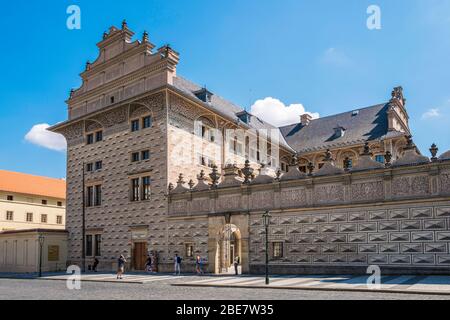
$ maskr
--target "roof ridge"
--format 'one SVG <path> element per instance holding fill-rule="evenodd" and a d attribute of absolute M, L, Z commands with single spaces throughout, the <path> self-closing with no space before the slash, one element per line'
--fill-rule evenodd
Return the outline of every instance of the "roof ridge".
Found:
<path fill-rule="evenodd" d="M 385 106 L 389 103 L 387 102 L 383 103 L 381 103 L 374 105 L 369 106 L 360 108 L 355 108 L 349 111 L 347 111 L 335 114 L 329 115 L 315 119 L 311 120 L 311 122 L 318 121 L 316 120 L 321 120 L 329 118 L 331 118 L 347 114 L 352 112 L 357 111 L 365 110 L 381 106 Z M 294 123 L 289 125 L 278 127 L 281 129 L 287 128 L 296 125 L 300 124 L 298 123 Z"/>
<path fill-rule="evenodd" d="M 0 172 L 11 173 L 13 174 L 24 175 L 32 177 L 45 179 L 59 181 L 66 181 L 66 178 L 57 178 L 40 175 L 25 173 L 21 172 L 13 171 L 8 170 L 0 169 Z"/>

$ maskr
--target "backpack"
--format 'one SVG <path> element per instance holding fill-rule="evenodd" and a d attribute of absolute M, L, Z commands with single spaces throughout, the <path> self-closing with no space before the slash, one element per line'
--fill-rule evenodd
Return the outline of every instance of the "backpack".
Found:
<path fill-rule="evenodd" d="M 177 263 L 180 264 L 181 264 L 182 260 L 182 258 L 178 256 L 177 259 Z"/>

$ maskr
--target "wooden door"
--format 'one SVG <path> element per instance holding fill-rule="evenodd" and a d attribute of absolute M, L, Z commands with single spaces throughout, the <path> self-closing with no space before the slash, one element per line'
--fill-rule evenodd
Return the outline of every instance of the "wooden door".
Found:
<path fill-rule="evenodd" d="M 143 271 L 145 270 L 145 265 L 147 258 L 147 243 L 134 243 L 133 262 L 134 270 Z"/>

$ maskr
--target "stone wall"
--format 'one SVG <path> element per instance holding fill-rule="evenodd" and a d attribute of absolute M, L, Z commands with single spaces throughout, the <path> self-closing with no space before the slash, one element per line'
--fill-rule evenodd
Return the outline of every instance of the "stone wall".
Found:
<path fill-rule="evenodd" d="M 253 273 L 264 273 L 265 253 L 265 232 L 261 215 L 268 209 L 272 216 L 269 232 L 269 242 L 282 242 L 284 254 L 282 258 L 269 262 L 273 273 L 364 273 L 369 265 L 379 265 L 385 273 L 448 273 L 450 269 L 450 184 L 450 161 L 442 161 L 426 162 L 375 169 L 358 170 L 322 176 L 310 176 L 288 181 L 273 179 L 271 183 L 261 184 L 239 184 L 229 187 L 218 186 L 202 192 L 172 192 L 169 202 L 169 215 L 171 219 L 198 218 L 200 223 L 214 224 L 218 230 L 226 224 L 225 219 L 218 222 L 218 217 L 231 216 L 231 222 L 245 229 L 245 222 L 234 223 L 233 219 L 247 220 L 249 231 L 248 244 L 249 270 Z M 208 250 L 215 250 L 214 234 L 210 234 L 211 243 Z"/>

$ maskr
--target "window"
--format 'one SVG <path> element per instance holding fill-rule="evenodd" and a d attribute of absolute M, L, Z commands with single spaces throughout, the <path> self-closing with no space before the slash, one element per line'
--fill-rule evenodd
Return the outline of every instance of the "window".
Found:
<path fill-rule="evenodd" d="M 29 222 L 33 222 L 33 213 L 27 213 L 26 216 L 26 221 Z"/>
<path fill-rule="evenodd" d="M 14 201 L 14 197 L 12 195 L 8 195 L 7 198 L 8 201 Z"/>
<path fill-rule="evenodd" d="M 95 235 L 95 250 L 94 255 L 96 256 L 100 256 L 101 254 L 101 250 L 102 236 L 100 235 Z"/>
<path fill-rule="evenodd" d="M 133 162 L 138 162 L 140 160 L 140 156 L 139 152 L 134 152 L 136 153 L 132 153 L 131 160 Z"/>
<path fill-rule="evenodd" d="M 102 168 L 102 161 L 97 161 L 95 164 L 95 170 L 101 170 Z"/>
<path fill-rule="evenodd" d="M 144 117 L 142 121 L 142 125 L 143 129 L 150 128 L 152 124 L 151 117 L 149 116 L 145 116 L 147 117 Z"/>
<path fill-rule="evenodd" d="M 192 258 L 194 255 L 194 248 L 193 244 L 189 244 L 191 243 L 187 244 L 186 243 L 185 249 L 186 253 L 185 251 L 185 256 L 189 258 Z"/>
<path fill-rule="evenodd" d="M 48 219 L 48 218 L 47 214 L 42 214 L 41 217 L 41 223 L 47 223 Z"/>
<path fill-rule="evenodd" d="M 103 131 L 99 131 L 95 133 L 96 137 L 96 142 L 99 142 L 103 140 Z"/>
<path fill-rule="evenodd" d="M 115 103 L 115 98 L 116 97 L 112 96 L 110 98 L 110 103 L 113 104 Z"/>
<path fill-rule="evenodd" d="M 88 186 L 90 187 L 87 187 L 86 202 L 86 207 L 91 207 L 93 206 L 93 202 L 94 194 L 93 195 L 94 190 L 92 186 Z"/>
<path fill-rule="evenodd" d="M 63 217 L 61 216 L 57 216 L 56 218 L 56 222 L 58 225 L 62 225 L 63 223 Z"/>
<path fill-rule="evenodd" d="M 283 257 L 283 243 L 281 242 L 274 242 L 273 245 L 273 258 L 278 259 Z"/>
<path fill-rule="evenodd" d="M 133 120 L 131 123 L 131 131 L 134 132 L 138 131 L 139 129 L 139 120 Z"/>
<path fill-rule="evenodd" d="M 145 150 L 141 152 L 141 159 L 144 160 L 149 160 L 150 158 L 150 152 L 149 150 Z"/>
<path fill-rule="evenodd" d="M 41 201 L 42 205 L 47 205 L 48 204 L 47 200 L 43 200 Z"/>
<path fill-rule="evenodd" d="M 150 177 L 143 177 L 142 180 L 142 200 L 149 200 L 150 198 Z"/>
<path fill-rule="evenodd" d="M 88 172 L 92 172 L 93 170 L 93 164 L 92 163 L 88 163 L 86 166 L 86 171 Z"/>
<path fill-rule="evenodd" d="M 131 184 L 131 201 L 139 201 L 139 178 L 134 178 L 136 179 L 132 179 Z"/>
<path fill-rule="evenodd" d="M 13 217 L 14 215 L 12 211 L 7 211 L 6 216 L 6 220 L 11 221 L 13 221 L 14 217 Z"/>
<path fill-rule="evenodd" d="M 92 242 L 93 238 L 92 235 L 86 235 L 86 256 L 92 256 L 93 243 Z"/>
<path fill-rule="evenodd" d="M 62 207 L 63 205 L 64 204 L 60 201 L 58 201 L 57 204 L 58 207 Z"/>
<path fill-rule="evenodd" d="M 94 135 L 92 134 L 88 134 L 86 137 L 86 142 L 89 146 L 90 145 L 94 143 Z"/>
<path fill-rule="evenodd" d="M 307 173 L 307 167 L 305 166 L 300 166 L 299 169 L 299 171 L 303 173 Z"/>
<path fill-rule="evenodd" d="M 352 168 L 353 166 L 353 159 L 349 158 L 348 161 L 348 168 Z M 344 158 L 343 162 L 343 166 L 345 169 L 346 165 L 346 161 Z"/>
<path fill-rule="evenodd" d="M 376 155 L 375 157 L 375 161 L 376 161 L 383 164 L 385 163 L 385 159 L 384 155 Z"/>
<path fill-rule="evenodd" d="M 100 185 L 96 185 L 95 188 L 95 206 L 101 206 L 102 200 L 102 186 Z"/>

